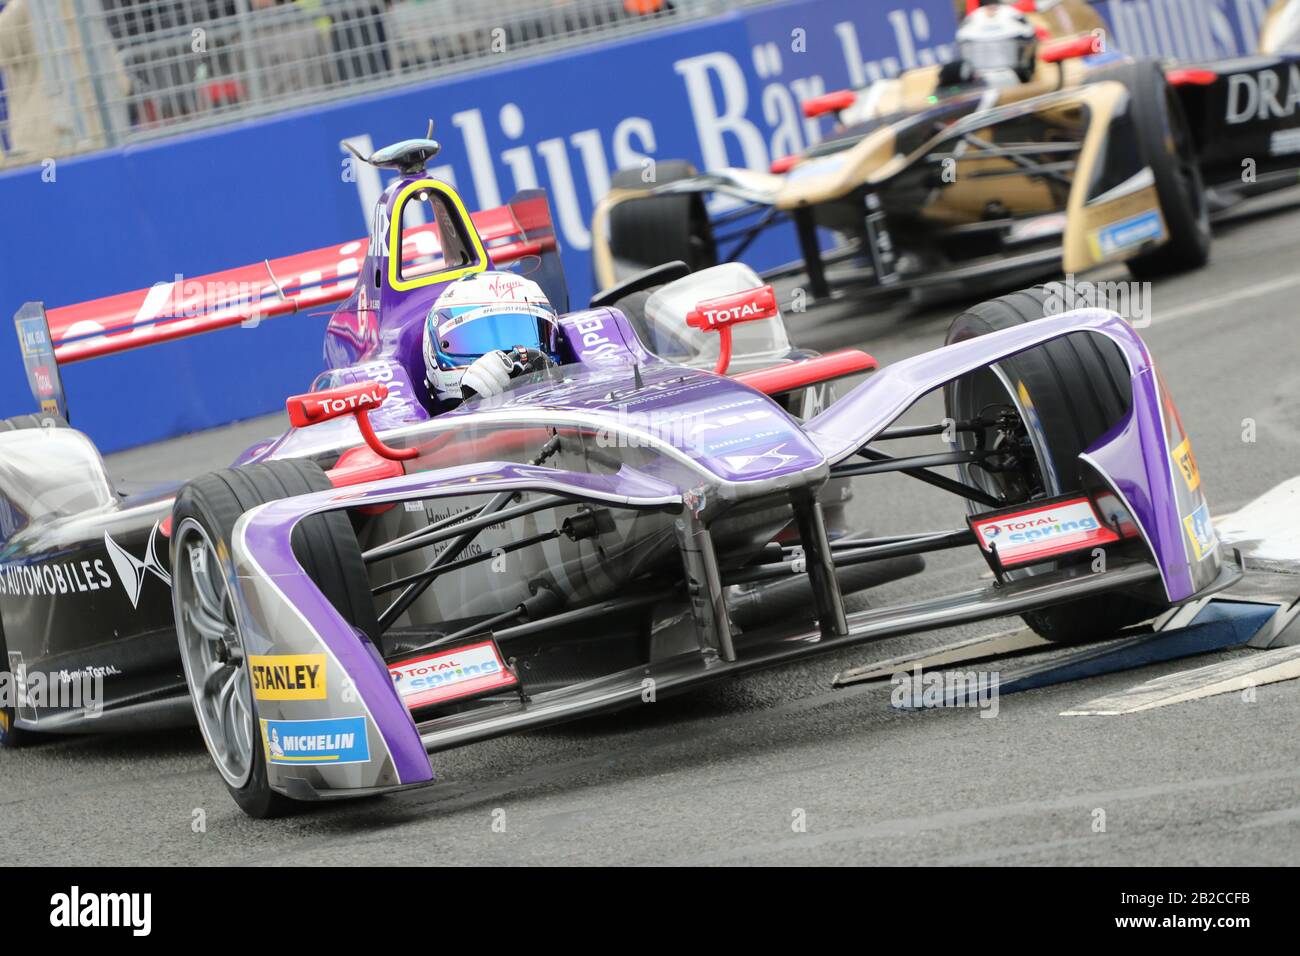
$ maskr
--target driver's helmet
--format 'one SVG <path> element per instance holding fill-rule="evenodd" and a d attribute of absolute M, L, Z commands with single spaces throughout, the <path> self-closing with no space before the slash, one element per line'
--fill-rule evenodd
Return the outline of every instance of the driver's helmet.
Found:
<path fill-rule="evenodd" d="M 977 8 L 963 20 L 956 35 L 960 56 L 982 80 L 995 82 L 1003 80 L 1008 82 L 1027 81 L 1033 73 L 1037 43 L 1036 31 L 1026 14 L 1011 6 L 999 3 Z"/>
<path fill-rule="evenodd" d="M 541 351 L 557 363 L 559 328 L 555 311 L 538 285 L 530 280 L 510 272 L 484 271 L 463 277 L 450 283 L 438 297 L 426 318 L 423 342 L 427 381 L 433 394 L 442 402 L 459 401 L 461 397 L 460 383 L 465 369 L 481 356 L 494 350 L 509 351 L 517 347 Z"/>

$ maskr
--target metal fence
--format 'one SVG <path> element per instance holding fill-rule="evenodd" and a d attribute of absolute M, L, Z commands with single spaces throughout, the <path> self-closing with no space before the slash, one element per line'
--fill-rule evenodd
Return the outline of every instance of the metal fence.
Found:
<path fill-rule="evenodd" d="M 369 92 L 481 65 L 486 58 L 526 56 L 624 33 L 647 30 L 765 0 L 0 0 L 0 165 L 35 164 L 46 158 L 121 144 Z"/>

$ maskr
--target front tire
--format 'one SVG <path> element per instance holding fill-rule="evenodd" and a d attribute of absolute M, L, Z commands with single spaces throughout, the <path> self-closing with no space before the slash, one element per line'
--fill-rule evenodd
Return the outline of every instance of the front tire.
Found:
<path fill-rule="evenodd" d="M 245 512 L 266 502 L 332 488 L 329 478 L 312 461 L 280 460 L 209 474 L 187 483 L 174 504 L 171 549 L 174 615 L 185 675 L 205 743 L 234 800 L 247 815 L 260 819 L 281 816 L 302 806 L 270 787 L 242 631 L 231 590 L 233 578 L 232 535 L 235 523 Z M 342 616 L 372 639 L 378 634 L 378 623 L 358 543 L 347 516 L 340 511 L 306 518 L 294 530 L 292 542 L 296 558 Z"/>
<path fill-rule="evenodd" d="M 1118 65 L 1107 70 L 1097 78 L 1122 82 L 1131 95 L 1132 126 L 1139 152 L 1153 173 L 1156 193 L 1168 233 L 1167 243 L 1152 251 L 1132 258 L 1125 263 L 1135 279 L 1145 280 L 1199 268 L 1208 263 L 1212 241 L 1206 192 L 1187 118 L 1177 94 L 1167 81 L 1159 64 L 1152 60 Z"/>
<path fill-rule="evenodd" d="M 992 404 L 1032 409 L 1025 437 L 1032 447 L 1036 464 L 1029 474 L 1014 480 L 975 468 L 965 469 L 964 479 L 992 494 L 1005 497 L 1007 505 L 1084 491 L 1086 478 L 1077 456 L 1125 416 L 1131 400 L 1130 371 L 1116 344 L 1093 333 L 1076 333 L 1019 354 L 963 377 L 945 387 L 946 414 L 957 422 L 974 418 Z M 1030 628 L 1051 641 L 1067 643 L 1108 636 L 1125 627 L 1151 618 L 1163 608 L 1132 595 L 1112 593 L 1023 614 Z M 1048 291 L 1041 286 L 986 301 L 957 316 L 946 338 L 948 345 L 1048 316 Z M 974 436 L 962 432 L 959 447 L 975 448 Z"/>

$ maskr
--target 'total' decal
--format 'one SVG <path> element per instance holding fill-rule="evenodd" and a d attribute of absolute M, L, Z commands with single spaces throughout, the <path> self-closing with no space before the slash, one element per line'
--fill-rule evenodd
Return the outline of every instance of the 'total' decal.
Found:
<path fill-rule="evenodd" d="M 687 324 L 701 330 L 714 329 L 736 323 L 774 317 L 779 314 L 773 286 L 767 285 L 720 297 L 702 301 L 685 317 Z"/>
<path fill-rule="evenodd" d="M 388 396 L 388 388 L 380 382 L 364 381 L 307 394 L 292 396 L 285 402 L 291 425 L 297 428 L 302 428 L 346 415 L 378 408 Z"/>
<path fill-rule="evenodd" d="M 473 644 L 390 664 L 389 668 L 396 691 L 410 710 L 481 695 L 515 686 L 518 680 L 505 665 L 492 640 Z"/>
<path fill-rule="evenodd" d="M 1043 504 L 1037 507 L 977 517 L 970 522 L 980 547 L 987 553 L 996 553 L 999 562 L 1004 566 L 1022 565 L 1049 559 L 1062 554 L 1083 550 L 1117 541 L 1119 537 L 1114 530 L 1101 523 L 1089 498 L 1082 497 Z"/>

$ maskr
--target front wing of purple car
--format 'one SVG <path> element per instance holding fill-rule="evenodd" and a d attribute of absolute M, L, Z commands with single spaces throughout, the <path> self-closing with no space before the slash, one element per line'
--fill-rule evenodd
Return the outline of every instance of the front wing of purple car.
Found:
<path fill-rule="evenodd" d="M 1084 458 L 1112 490 L 1133 519 L 1158 568 L 1166 595 L 1171 603 L 1182 603 L 1216 582 L 1223 566 L 1189 441 L 1176 408 L 1159 377 L 1148 350 L 1136 331 L 1116 313 L 1101 309 L 1080 309 L 968 340 L 889 365 L 858 386 L 809 423 L 806 429 L 832 464 L 843 461 L 882 432 L 921 396 L 970 372 L 1070 334 L 1082 332 L 1103 336 L 1116 344 L 1129 368 L 1133 397 L 1126 417 L 1085 452 Z"/>
<path fill-rule="evenodd" d="M 325 676 L 302 691 L 254 692 L 268 776 L 273 787 L 299 799 L 358 794 L 429 782 L 433 776 L 427 752 L 405 703 L 395 691 L 390 669 L 374 645 L 345 620 L 308 577 L 294 555 L 291 543 L 292 529 L 308 515 L 357 506 L 380 506 L 415 499 L 446 499 L 502 492 L 533 492 L 626 509 L 671 512 L 683 507 L 678 490 L 653 479 L 633 475 L 599 476 L 503 462 L 483 462 L 271 502 L 246 513 L 235 528 L 232 559 L 237 613 L 247 655 L 320 668 Z"/>

